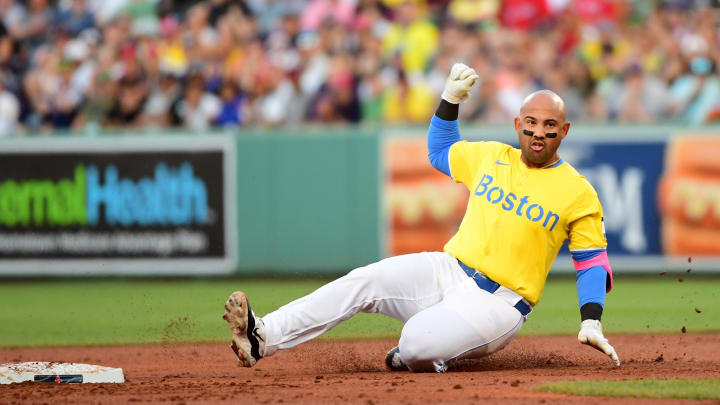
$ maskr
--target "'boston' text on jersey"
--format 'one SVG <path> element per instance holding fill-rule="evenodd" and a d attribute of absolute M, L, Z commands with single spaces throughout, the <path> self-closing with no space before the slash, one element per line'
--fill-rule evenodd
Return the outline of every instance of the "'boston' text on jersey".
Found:
<path fill-rule="evenodd" d="M 533 222 L 537 222 L 544 218 L 542 226 L 546 227 L 551 223 L 549 228 L 552 232 L 559 219 L 558 214 L 544 208 L 540 204 L 534 203 L 529 204 L 529 197 L 526 195 L 518 200 L 518 196 L 511 192 L 507 192 L 498 186 L 490 187 L 494 179 L 491 175 L 484 174 L 474 191 L 474 195 L 479 196 L 485 195 L 488 202 L 493 204 L 497 204 L 503 201 L 501 205 L 504 210 L 509 211 L 515 209 L 515 213 L 519 216 L 523 216 L 523 208 L 525 217 Z M 515 208 L 517 202 L 517 208 Z"/>

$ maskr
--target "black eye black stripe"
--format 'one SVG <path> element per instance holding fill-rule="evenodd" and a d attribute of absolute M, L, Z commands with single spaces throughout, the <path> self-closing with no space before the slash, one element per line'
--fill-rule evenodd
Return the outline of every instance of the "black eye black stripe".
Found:
<path fill-rule="evenodd" d="M 534 131 L 529 131 L 531 130 L 524 129 L 523 132 L 524 135 L 529 136 L 534 136 Z M 548 138 L 553 138 L 557 137 L 558 134 L 556 133 L 547 133 L 544 135 Z"/>

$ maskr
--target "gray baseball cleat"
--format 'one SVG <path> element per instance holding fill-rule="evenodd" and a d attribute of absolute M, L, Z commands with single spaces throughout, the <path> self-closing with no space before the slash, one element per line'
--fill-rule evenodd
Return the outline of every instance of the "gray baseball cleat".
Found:
<path fill-rule="evenodd" d="M 245 367 L 251 367 L 259 360 L 263 357 L 265 350 L 265 333 L 263 320 L 256 316 L 250 307 L 249 302 L 245 294 L 239 290 L 230 295 L 225 305 L 225 311 L 223 318 L 231 328 L 233 336 L 232 341 L 230 346 L 236 355 L 240 362 Z"/>
<path fill-rule="evenodd" d="M 399 347 L 396 346 L 387 353 L 385 358 L 385 362 L 388 369 L 392 371 L 405 371 L 409 370 L 402 360 L 399 351 Z"/>

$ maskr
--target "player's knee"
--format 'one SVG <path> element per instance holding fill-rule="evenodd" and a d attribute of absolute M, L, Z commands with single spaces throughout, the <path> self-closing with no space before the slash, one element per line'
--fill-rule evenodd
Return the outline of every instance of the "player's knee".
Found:
<path fill-rule="evenodd" d="M 435 372 L 445 372 L 445 363 L 444 359 L 440 358 L 434 349 L 437 347 L 437 342 L 433 345 L 431 339 L 424 338 L 403 332 L 399 342 L 399 346 L 400 356 L 403 362 L 407 365 L 409 369 L 415 372 L 422 372 L 426 371 Z"/>

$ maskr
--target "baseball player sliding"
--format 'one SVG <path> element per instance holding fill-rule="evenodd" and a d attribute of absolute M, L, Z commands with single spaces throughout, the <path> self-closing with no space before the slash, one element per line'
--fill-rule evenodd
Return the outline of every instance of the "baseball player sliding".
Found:
<path fill-rule="evenodd" d="M 573 167 L 558 156 L 557 150 L 569 129 L 563 100 L 549 89 L 535 92 L 525 99 L 514 124 L 521 149 L 496 142 L 469 142 L 461 140 L 457 122 L 459 106 L 467 98 L 478 77 L 474 70 L 458 62 L 451 68 L 438 109 L 431 121 L 428 136 L 429 160 L 434 167 L 468 188 L 470 196 L 466 212 L 457 232 L 444 247 L 444 252 L 426 252 L 392 257 L 354 270 L 308 295 L 292 302 L 261 318 L 255 315 L 245 294 L 237 290 L 226 302 L 224 317 L 233 333 L 231 347 L 243 365 L 249 367 L 280 349 L 287 349 L 316 337 L 359 312 L 382 313 L 404 322 L 398 346 L 389 351 L 385 360 L 389 369 L 444 372 L 452 360 L 485 356 L 503 348 L 515 337 L 540 297 L 551 266 L 564 240 L 568 239 L 576 270 L 578 299 L 581 317 L 579 341 L 603 352 L 619 365 L 617 353 L 603 335 L 600 321 L 606 294 L 612 287 L 612 273 L 606 252 L 602 208 L 594 189 Z"/>

